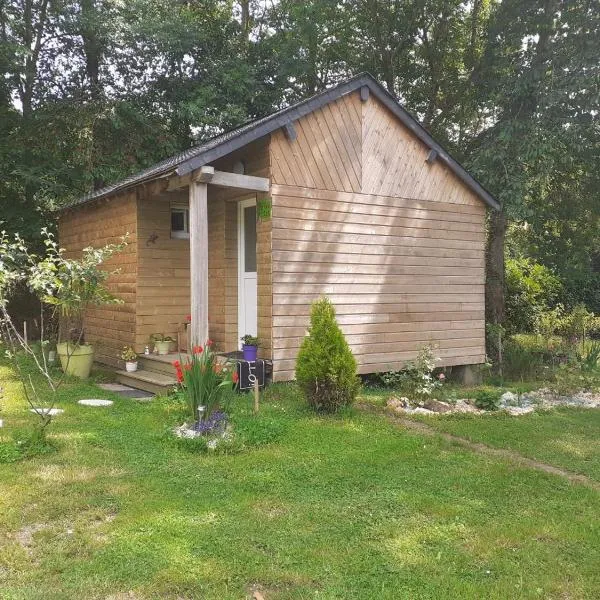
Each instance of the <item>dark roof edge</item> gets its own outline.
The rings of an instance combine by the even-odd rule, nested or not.
[[[328,103],[365,86],[419,139],[429,148],[436,151],[440,160],[485,203],[496,210],[502,209],[499,202],[444,149],[398,102],[396,98],[389,92],[369,73],[363,73],[308,99],[276,112],[273,116],[257,120],[255,125],[250,124],[240,127],[241,131],[237,135],[233,129],[230,137],[203,151],[200,146],[196,155],[176,163],[166,161],[164,171],[156,169],[161,163],[147,169],[152,172],[145,176],[145,171],[84,197],[79,201],[61,208],[58,212],[74,208],[127,189],[145,182],[162,178],[174,172],[178,175],[185,175],[246,145],[314,111]]]
[[[208,163],[224,156],[278,129],[311,113],[330,102],[365,85],[367,81],[367,76],[363,74],[346,81],[317,95],[277,112],[271,119],[267,117],[264,121],[219,145],[181,163],[177,168],[177,175],[184,175]]]

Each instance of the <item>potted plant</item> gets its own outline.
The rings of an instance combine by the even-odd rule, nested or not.
[[[156,352],[160,355],[166,355],[170,353],[171,344],[176,340],[169,336],[165,336],[161,333],[155,333],[150,336],[150,340],[153,345]]]
[[[257,357],[257,351],[259,346],[259,342],[258,338],[249,334],[245,334],[241,339],[243,343],[242,347],[243,355],[244,360],[251,362],[256,361]]]
[[[85,312],[90,306],[123,303],[114,296],[105,285],[106,280],[116,272],[99,268],[114,254],[123,250],[127,243],[110,244],[101,248],[88,247],[83,250],[82,257],[78,259],[65,258],[64,251],[47,231],[43,230],[45,236],[46,256],[30,268],[29,284],[33,291],[38,293],[43,303],[55,307],[60,318],[62,330],[69,330],[69,340],[56,343],[56,350],[64,372],[83,379],[88,377],[93,363],[94,351],[92,345],[85,343],[83,323]]]
[[[129,346],[124,346],[122,351],[120,355],[121,359],[125,362],[126,372],[133,372],[137,371],[138,365],[137,354],[133,348]]]

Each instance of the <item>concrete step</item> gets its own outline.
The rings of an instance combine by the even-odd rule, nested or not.
[[[172,353],[170,354],[161,356],[159,355],[139,355],[138,358],[139,369],[160,373],[174,377],[175,377],[175,370],[172,363],[176,360],[185,360],[186,354],[178,354]]]
[[[130,386],[134,388],[154,393],[158,395],[168,393],[177,383],[176,378],[159,372],[138,369],[136,372],[116,371],[116,381],[122,384]]]

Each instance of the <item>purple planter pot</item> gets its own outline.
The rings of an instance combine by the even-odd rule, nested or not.
[[[252,346],[243,344],[242,348],[244,360],[252,362],[257,360],[257,351],[258,350],[257,346]]]

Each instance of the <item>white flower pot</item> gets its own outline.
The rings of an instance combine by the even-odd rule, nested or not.
[[[126,361],[125,365],[127,373],[128,372],[133,372],[137,371],[138,366],[138,362],[136,361]]]

